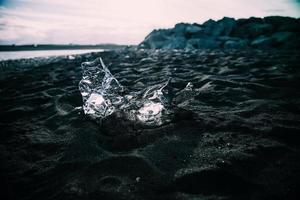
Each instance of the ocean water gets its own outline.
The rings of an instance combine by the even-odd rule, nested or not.
[[[3,199],[144,199],[149,200],[232,199],[290,199],[299,194],[300,166],[300,70],[299,66],[300,56],[298,51],[232,51],[210,50],[188,51],[168,51],[118,50],[75,56],[71,59],[65,56],[45,59],[35,59],[8,61],[1,61],[0,88],[0,179]]]
[[[28,51],[0,51],[0,61],[3,60],[23,59],[27,58],[44,57],[54,56],[71,55],[81,54],[93,52],[100,52],[104,50],[102,49],[82,49],[78,50],[48,50]]]

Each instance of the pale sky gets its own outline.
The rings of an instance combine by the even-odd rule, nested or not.
[[[247,18],[251,16],[261,17],[265,16],[274,15],[300,17],[300,0],[0,0],[0,44],[67,44],[71,43],[80,44],[96,44],[105,43],[128,44],[137,44],[141,42],[149,32],[156,28],[172,28],[175,24],[180,22],[201,23],[211,18],[217,20],[227,16],[236,18]]]

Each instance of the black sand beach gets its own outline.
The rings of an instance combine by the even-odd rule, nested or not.
[[[300,190],[300,134],[300,56],[298,51],[252,50],[195,50],[191,51],[137,50],[118,50],[74,56],[71,60],[67,57],[41,58],[0,62],[0,161],[1,199],[117,199],[176,200],[241,199],[296,199]],[[164,125],[150,127],[140,127],[115,115],[109,117],[100,125],[85,115],[81,109],[82,99],[78,86],[82,76],[81,63],[98,58],[102,58],[113,75],[129,90],[139,90],[153,84],[161,83],[171,77],[169,85],[173,92],[170,97],[174,114]],[[189,82],[193,85],[193,93],[183,90]]]

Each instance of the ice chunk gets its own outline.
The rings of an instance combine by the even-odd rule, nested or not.
[[[79,84],[79,89],[81,93],[83,100],[83,107],[84,113],[88,115],[94,119],[100,119],[108,116],[112,114],[118,105],[123,101],[123,97],[118,94],[123,91],[123,88],[115,78],[110,72],[104,64],[101,58],[99,58],[92,62],[86,62],[82,63],[83,73],[82,79]]]
[[[124,88],[112,74],[104,64],[101,58],[99,58],[92,62],[86,62],[82,63],[83,74],[82,79],[79,84],[79,89],[83,99],[83,107],[84,113],[92,118],[100,121],[115,112],[122,112],[126,113],[129,120],[136,120],[149,125],[162,125],[167,120],[163,120],[163,115],[168,113],[166,106],[169,103],[167,97],[168,91],[166,88],[169,83],[170,79],[164,83],[151,86],[142,91],[134,92],[130,92],[124,95]]]

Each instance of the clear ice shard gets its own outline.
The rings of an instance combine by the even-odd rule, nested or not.
[[[167,98],[168,92],[167,87],[170,79],[164,83],[151,86],[142,91],[134,92],[130,92],[125,95],[124,92],[124,88],[112,74],[103,62],[101,58],[99,58],[91,62],[86,62],[82,63],[83,74],[82,79],[79,84],[79,89],[81,93],[83,101],[83,110],[86,115],[100,122],[105,118],[111,115],[115,112],[123,112],[129,120],[138,121],[144,124],[151,125],[160,125],[167,121],[167,117],[162,116],[170,113],[167,109],[169,103]]]
[[[83,107],[84,113],[88,115],[94,119],[103,118],[112,114],[116,109],[123,97],[119,95],[123,90],[123,88],[110,72],[103,62],[101,58],[99,58],[92,62],[86,62],[82,63],[83,74],[82,79],[79,84],[79,89],[81,93],[84,102]]]

